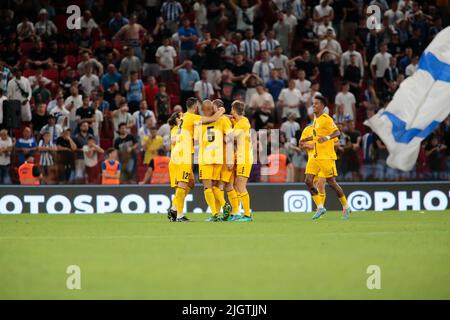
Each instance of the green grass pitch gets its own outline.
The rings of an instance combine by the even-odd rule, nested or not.
[[[450,299],[450,212],[369,212],[352,214],[350,221],[341,221],[339,212],[329,212],[319,220],[312,222],[310,214],[256,213],[253,223],[208,223],[203,221],[207,215],[190,214],[193,223],[169,223],[165,215],[129,215],[121,214],[99,215],[0,215],[0,299],[190,299]],[[66,270],[69,265],[78,265],[81,269],[81,290],[66,289]],[[366,286],[368,265],[378,265],[381,271],[381,290],[369,290]]]

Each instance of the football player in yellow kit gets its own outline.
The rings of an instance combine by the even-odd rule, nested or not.
[[[177,144],[180,138],[178,134],[180,122],[181,122],[182,112],[175,112],[168,118],[168,123],[171,129],[170,133],[171,143],[171,152],[169,166],[170,183],[172,188],[177,188],[177,179],[178,164],[180,163],[179,154],[177,151]],[[176,213],[176,208],[174,203],[172,203],[172,207],[168,211],[168,219],[173,222],[175,218],[171,213],[171,211]],[[194,187],[195,183],[193,177],[192,177],[189,182],[186,192],[187,194]]]
[[[300,140],[301,143],[312,141],[314,145],[313,156],[308,162],[305,172],[306,176],[305,181],[318,208],[316,212],[313,216],[313,219],[317,219],[327,212],[323,205],[324,194],[319,194],[319,192],[314,184],[314,176],[325,178],[329,186],[334,189],[343,207],[343,219],[348,219],[350,211],[344,192],[335,179],[337,173],[335,161],[337,159],[334,147],[334,138],[340,137],[340,132],[331,117],[324,112],[327,103],[325,97],[317,95],[313,101],[313,108],[315,117],[312,126],[313,135]]]
[[[177,222],[184,222],[189,221],[183,213],[184,207],[184,202],[186,195],[189,190],[189,182],[193,179],[192,162],[192,156],[194,152],[194,129],[197,125],[210,123],[215,121],[224,114],[225,110],[224,108],[220,108],[216,113],[209,117],[202,116],[197,114],[199,103],[196,98],[191,97],[187,99],[186,106],[187,110],[181,118],[177,133],[178,137],[178,141],[175,147],[177,154],[177,172],[176,176],[177,186],[173,203],[176,208],[176,212],[172,210],[170,212],[172,219]]]
[[[314,114],[312,106],[310,111],[308,108],[308,115],[311,119],[311,123],[304,128],[301,135],[299,145],[300,148],[306,150],[308,158],[308,161],[314,161],[314,141],[300,142],[308,137],[313,136],[313,126]],[[326,178],[320,177],[317,175],[315,175],[313,181],[314,186],[317,188],[319,194],[322,198],[321,199],[323,206],[325,206],[326,192],[325,188]],[[339,143],[338,137],[333,139],[335,145]],[[328,115],[328,108],[326,108],[326,112]]]
[[[230,221],[232,216],[238,214],[239,208],[239,198],[234,186],[235,156],[234,144],[232,132],[233,132],[233,127],[232,122],[227,115],[223,115],[216,121],[218,124],[218,129],[221,131],[224,138],[223,151],[223,163],[219,180],[215,182],[213,189],[216,199],[216,207],[222,207],[223,211],[223,220]],[[215,110],[221,107],[225,107],[223,101],[219,99],[213,100],[213,105]],[[224,191],[226,191],[230,204],[226,203],[224,195]]]
[[[199,167],[199,178],[202,182],[204,187],[204,195],[207,203],[211,210],[212,215],[208,221],[214,222],[223,220],[220,215],[221,203],[225,201],[223,198],[223,193],[221,199],[217,199],[216,194],[219,198],[220,196],[215,187],[216,182],[220,180],[220,176],[223,164],[223,145],[224,139],[220,120],[215,121],[207,124],[203,124],[198,129],[195,136],[199,143],[199,155],[198,159]],[[204,100],[202,104],[202,108],[204,115],[208,117],[214,115],[214,106],[211,100]]]
[[[244,217],[237,213],[232,217],[231,221],[249,222],[253,220],[251,215],[250,204],[250,198],[246,187],[253,163],[253,151],[251,137],[251,126],[249,120],[244,115],[245,106],[243,102],[237,100],[232,103],[232,115],[235,121],[233,132],[234,141],[236,145],[236,165],[234,186],[238,194],[239,199],[242,204],[244,211]]]

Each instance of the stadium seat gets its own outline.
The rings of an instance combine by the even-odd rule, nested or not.
[[[146,170],[147,172],[147,167],[144,165],[139,165],[137,170],[137,174],[139,181],[142,181],[145,176]]]
[[[56,83],[59,83],[59,74],[57,69],[48,69],[43,71],[43,76],[44,76]]]
[[[57,14],[54,19],[54,22],[58,30],[58,32],[64,32],[68,30],[67,27],[67,22],[68,16],[65,14]]]
[[[112,139],[106,139],[102,138],[101,140],[100,138],[100,145],[102,149],[106,150],[112,147],[113,146]]]
[[[36,71],[31,69],[27,69],[23,71],[22,75],[27,78],[30,78],[28,77],[32,76],[36,75]]]
[[[20,51],[21,52],[23,56],[28,56],[28,55],[30,51],[34,46],[34,43],[30,42],[22,42],[19,47]]]
[[[72,55],[68,55],[67,57],[68,65],[70,68],[75,69],[77,68],[77,57]]]

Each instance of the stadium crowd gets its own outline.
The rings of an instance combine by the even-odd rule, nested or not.
[[[255,131],[271,133],[272,129],[279,129],[279,151],[285,155],[281,173],[275,180],[263,174],[264,162],[254,165],[250,181],[302,181],[307,155],[297,147],[302,130],[312,118],[311,100],[319,92],[327,98],[329,111],[342,132],[337,148],[339,179],[352,181],[369,180],[387,181],[433,179],[450,179],[450,117],[424,142],[415,169],[404,173],[386,166],[387,151],[383,142],[362,122],[389,103],[402,81],[416,71],[421,53],[433,37],[449,23],[449,1],[323,0],[215,0],[179,1],[137,0],[121,1],[89,0],[69,1],[82,9],[82,16],[74,20],[80,29],[68,29],[67,1],[24,0],[1,2],[0,10],[0,184],[18,183],[17,169],[31,153],[43,174],[42,184],[98,183],[103,152],[113,146],[119,153],[122,183],[149,183],[154,157],[166,157],[170,152],[170,128],[166,121],[173,111],[182,111],[186,100],[192,96],[200,100],[221,98],[229,112],[233,99],[245,100],[246,112]],[[367,29],[367,5],[376,5],[382,10],[379,28]],[[6,116],[15,99],[20,103],[19,126]],[[260,141],[259,146],[270,147]]]

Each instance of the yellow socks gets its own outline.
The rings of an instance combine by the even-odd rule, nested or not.
[[[342,206],[344,210],[348,208],[348,205],[347,200],[345,195],[341,197],[340,196],[339,200],[342,205]]]
[[[325,206],[326,197],[326,193],[323,193],[322,205],[323,204]]]
[[[204,190],[204,196],[207,203],[211,209],[212,215],[214,216],[218,214],[218,212],[215,205],[215,197],[212,189],[210,188]]]
[[[237,193],[234,189],[232,190],[227,192],[227,195],[229,200],[232,207],[232,211],[231,214],[234,215],[238,213],[239,211],[239,198]]]
[[[320,201],[323,207],[325,204],[325,197],[326,197],[325,193],[319,193]]]
[[[244,211],[244,215],[249,217],[251,216],[250,209],[250,198],[248,192],[244,192],[246,193],[239,193],[239,196],[240,200],[242,203]]]
[[[219,212],[221,207],[222,208],[225,204],[224,191],[219,188],[214,186],[212,189],[213,192],[216,200],[216,208]]]
[[[322,196],[319,194],[317,194],[312,196],[313,200],[317,207],[317,208],[321,208],[323,207]]]
[[[177,213],[177,217],[179,218],[183,216],[184,205],[184,201],[187,193],[185,189],[177,187],[173,201],[175,205]]]

